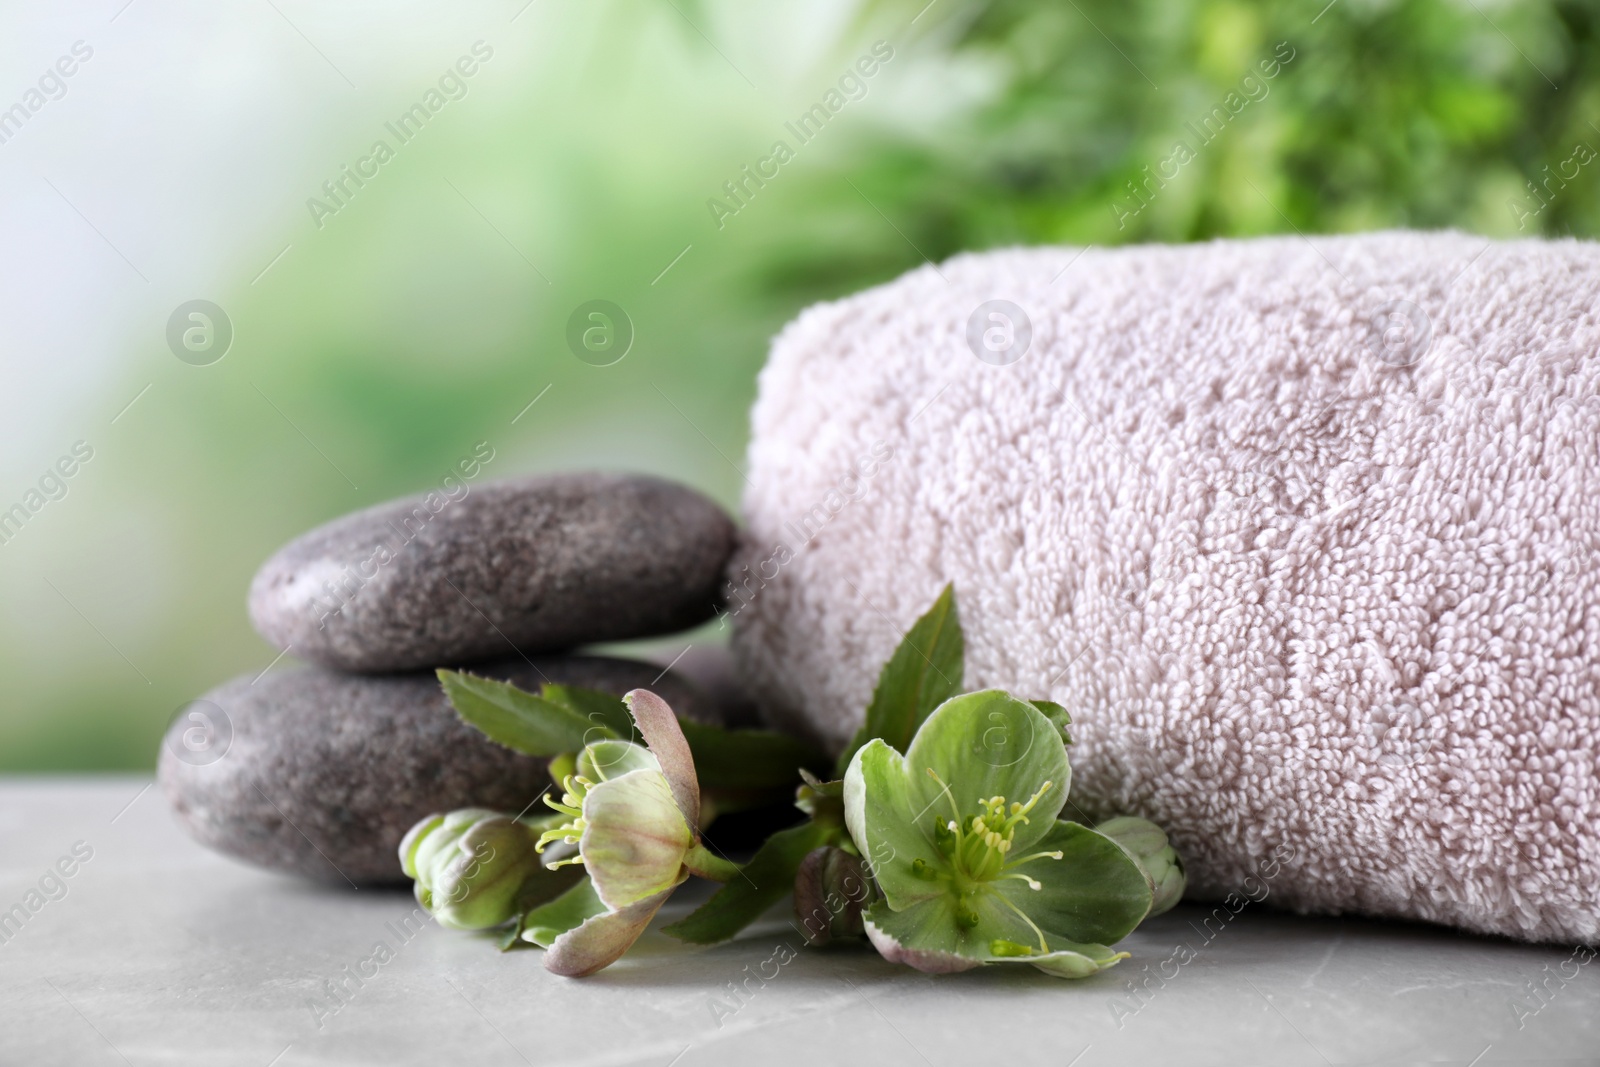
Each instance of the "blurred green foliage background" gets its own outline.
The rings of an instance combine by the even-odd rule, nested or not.
[[[243,130],[211,152],[292,156],[297,179],[261,205],[266,232],[205,295],[229,310],[237,340],[223,361],[200,369],[173,360],[159,332],[174,301],[152,304],[148,328],[131,333],[96,392],[96,457],[72,491],[0,552],[7,601],[0,770],[151,768],[163,725],[181,704],[236,673],[262,671],[278,654],[250,631],[242,603],[254,567],[285,540],[338,514],[432,485],[480,440],[497,449],[489,476],[574,467],[649,470],[692,483],[736,509],[748,410],[769,337],[808,303],[845,294],[962,250],[1041,243],[1109,245],[1274,233],[1456,227],[1496,236],[1593,236],[1600,221],[1594,165],[1571,162],[1577,145],[1600,146],[1596,3],[1153,0],[766,4],[605,2],[481,8],[414,47],[395,89],[350,94],[310,57],[308,71],[330,80],[322,129]],[[469,87],[320,228],[304,204],[480,37],[495,50]],[[581,363],[563,340],[569,313],[595,297],[622,305],[637,331],[631,352],[609,368]],[[880,40],[894,51],[853,100],[804,146],[785,130]],[[721,225],[708,201],[783,138],[795,157]],[[1183,141],[1195,151],[1143,206],[1132,190]],[[33,444],[24,469],[50,462],[75,433],[68,427]],[[339,54],[340,35],[308,13],[296,17],[306,36]],[[1228,114],[1206,144],[1188,129],[1219,107]],[[107,422],[147,380],[151,392],[114,425]],[[1293,55],[1268,79],[1260,67],[1283,46]]]

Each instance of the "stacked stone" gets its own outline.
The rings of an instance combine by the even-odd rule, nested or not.
[[[248,609],[256,630],[271,643],[308,664],[241,676],[209,692],[175,718],[162,747],[158,776],[179,818],[201,844],[258,864],[327,881],[361,884],[402,880],[395,849],[408,827],[431,812],[468,806],[524,811],[548,785],[543,762],[499,747],[459,720],[443,696],[433,669],[456,666],[535,691],[547,681],[621,693],[647,686],[687,717],[726,720],[734,715],[725,679],[715,658],[684,657],[701,665],[705,687],[656,664],[571,653],[585,644],[669,635],[702,623],[717,611],[724,568],[736,542],[734,522],[716,503],[685,487],[646,477],[576,474],[472,485],[386,503],[337,519],[290,542],[262,565],[251,586]]]

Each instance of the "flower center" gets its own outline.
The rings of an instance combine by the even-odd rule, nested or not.
[[[1016,858],[1009,858],[1017,828],[1029,822],[1028,815],[1054,785],[1046,780],[1025,803],[1010,802],[998,795],[980,801],[980,812],[964,816],[948,786],[931,767],[927,774],[938,783],[949,804],[953,818],[934,823],[935,845],[949,863],[949,874],[934,871],[924,860],[913,861],[913,873],[931,880],[948,878],[958,897],[956,922],[966,930],[976,927],[980,920],[973,903],[979,894],[987,891],[990,883],[1009,880],[1023,881],[1030,890],[1041,891],[1041,883],[1017,869],[1041,859],[1062,859],[1062,851],[1042,851]],[[1041,953],[1050,951],[1043,934],[1034,923],[1002,894],[998,899],[1023,919],[1038,937]]]
[[[588,824],[583,816],[582,805],[587,793],[596,783],[583,776],[569,774],[563,778],[563,794],[559,803],[547,794],[543,797],[544,802],[555,811],[568,817],[568,821],[541,834],[535,846],[535,851],[541,855],[548,844],[558,841],[571,844],[578,844]],[[580,852],[569,857],[546,864],[552,870],[564,865],[580,864],[584,861]]]

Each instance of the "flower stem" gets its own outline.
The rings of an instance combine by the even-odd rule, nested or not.
[[[711,853],[702,843],[697,841],[684,856],[683,864],[691,873],[706,879],[719,882],[727,882],[740,875],[740,866]]]

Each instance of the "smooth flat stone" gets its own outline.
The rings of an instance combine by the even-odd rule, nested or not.
[[[479,484],[461,482],[455,500],[441,490],[368,508],[314,529],[283,547],[261,567],[252,583],[248,605],[253,624],[266,639],[310,661],[343,670],[377,672],[458,664],[515,654],[535,655],[593,643],[669,634],[710,619],[718,606],[722,570],[735,544],[734,522],[717,504],[692,489],[653,478],[583,473]]]
[[[360,884],[403,880],[395,849],[406,831],[427,814],[473,805],[519,813],[546,788],[545,761],[520,755],[493,743],[457,717],[431,673],[363,677],[306,667],[273,671],[253,683],[247,674],[216,688],[181,711],[169,729],[160,752],[159,778],[179,818],[200,844],[261,866],[340,883]],[[547,657],[477,666],[474,671],[536,691],[544,679],[622,694],[639,686],[653,689],[685,717],[706,717],[707,701],[678,677],[653,664],[596,657]]]

